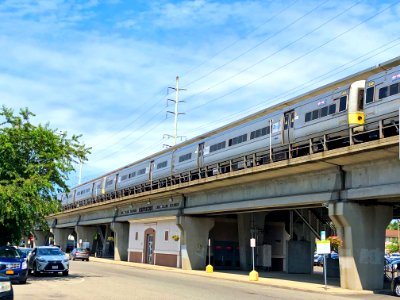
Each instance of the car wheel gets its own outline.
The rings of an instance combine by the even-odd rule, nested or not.
[[[67,271],[63,271],[62,274],[64,276],[68,276],[69,272],[68,269]]]
[[[76,259],[77,258],[73,257],[72,260],[75,261]]]
[[[20,284],[26,284],[27,280],[26,278],[25,280],[19,281]]]
[[[89,258],[87,258],[86,260],[88,263],[89,259]]]

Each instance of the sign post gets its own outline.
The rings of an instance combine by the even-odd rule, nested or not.
[[[329,254],[330,252],[330,241],[328,240],[320,240],[322,241],[317,241],[317,254],[322,254],[324,258],[324,262],[323,265],[325,289],[327,289],[327,281],[326,262],[326,254]],[[322,238],[322,233],[321,236]]]
[[[211,241],[212,240],[208,239],[208,265],[206,267],[206,272],[209,273],[213,273],[213,265],[212,267],[210,257],[211,245]]]
[[[250,246],[252,249],[252,257],[253,269],[250,273],[249,276],[249,280],[252,281],[258,281],[258,273],[259,272],[255,271],[255,255],[254,253],[256,245],[256,240],[255,238],[251,238],[250,241]]]

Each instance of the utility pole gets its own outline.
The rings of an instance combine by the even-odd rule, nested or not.
[[[176,145],[177,139],[180,138],[185,138],[182,136],[178,136],[178,115],[183,114],[185,113],[179,113],[178,108],[179,103],[185,101],[179,101],[179,91],[185,90],[187,89],[180,89],[179,86],[179,76],[176,76],[176,83],[175,87],[168,87],[168,89],[176,90],[175,91],[175,99],[167,99],[167,101],[175,102],[174,103],[174,111],[168,111],[166,112],[174,115],[174,133],[172,136],[167,134],[163,135],[168,137],[172,137],[174,141],[174,145]]]

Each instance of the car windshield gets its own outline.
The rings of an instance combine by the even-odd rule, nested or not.
[[[42,256],[57,255],[63,255],[63,253],[57,248],[41,248],[43,249],[38,249],[38,255]]]
[[[1,249],[0,250],[0,257],[5,258],[20,258],[20,254],[19,253],[16,249],[10,248],[3,248]]]

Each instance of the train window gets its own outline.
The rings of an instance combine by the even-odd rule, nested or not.
[[[128,177],[131,178],[135,177],[136,176],[136,172],[131,172],[133,173],[130,173]]]
[[[191,158],[192,153],[188,153],[179,157],[179,162],[184,162],[182,161],[190,160]]]
[[[258,129],[254,131],[253,130],[250,134],[250,139],[252,139],[267,135],[268,133],[269,135],[270,128],[268,127],[263,127],[265,128]]]
[[[319,117],[319,110],[318,109],[313,111],[312,112],[312,120],[318,119]]]
[[[328,106],[321,108],[321,115],[320,113],[321,117],[324,117],[328,115]]]
[[[214,152],[224,148],[226,147],[226,141],[225,141],[218,143],[210,146],[210,152]]]
[[[241,135],[237,137],[230,139],[229,140],[229,146],[231,146],[247,141],[247,134],[242,134],[244,135]]]
[[[399,93],[399,83],[394,84],[390,85],[390,96],[394,95]]]
[[[336,111],[336,104],[333,104],[329,106],[329,114],[334,114]]]
[[[162,162],[157,164],[157,169],[165,168],[167,165],[167,161]]]
[[[127,179],[128,177],[127,173],[126,175],[121,176],[120,182],[121,181],[123,181]]]
[[[379,89],[379,99],[381,99],[387,97],[388,97],[388,87],[386,86],[387,87],[383,87]]]
[[[113,179],[106,181],[106,185],[105,186],[107,187],[113,184]]]
[[[373,102],[374,98],[374,92],[375,88],[373,87],[369,87],[368,89],[367,87],[366,94],[366,102],[367,104]]]
[[[145,174],[146,169],[144,168],[137,171],[138,176],[139,175],[141,175]]]
[[[344,96],[340,98],[339,108],[339,112],[345,111],[347,107],[347,96]]]
[[[305,115],[305,122],[309,122],[311,119],[311,112],[307,112]]]

